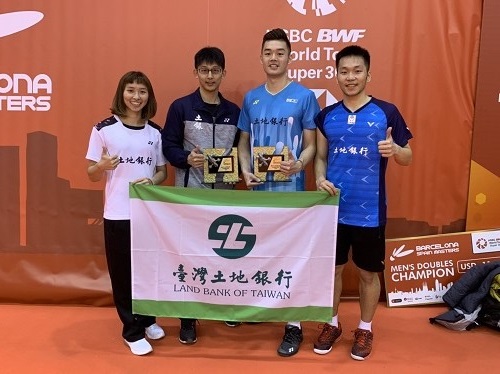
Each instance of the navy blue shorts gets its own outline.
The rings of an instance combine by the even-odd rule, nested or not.
[[[342,224],[338,224],[337,231],[336,265],[343,265],[347,263],[350,249],[352,248],[352,260],[357,267],[363,270],[371,272],[380,272],[384,270],[385,266],[385,226],[373,227],[361,227]]]

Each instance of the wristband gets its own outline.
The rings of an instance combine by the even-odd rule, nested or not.
[[[300,170],[302,170],[304,165],[303,161],[301,159],[297,159],[296,162],[296,163],[299,162],[301,163],[301,167]]]
[[[152,186],[153,184],[154,186],[154,183],[152,179],[151,178],[147,178]]]

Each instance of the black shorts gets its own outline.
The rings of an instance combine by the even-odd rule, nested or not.
[[[342,224],[338,224],[337,231],[336,265],[343,265],[347,263],[350,249],[352,248],[352,258],[355,265],[360,269],[371,272],[380,272],[384,270],[385,266],[385,226],[373,227],[361,227]]]

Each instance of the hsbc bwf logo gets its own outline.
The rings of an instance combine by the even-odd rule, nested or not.
[[[208,239],[218,244],[212,248],[221,257],[229,259],[235,259],[244,257],[252,250],[256,242],[256,236],[252,231],[253,226],[250,221],[243,217],[238,215],[229,214],[220,217],[211,223],[208,233]]]

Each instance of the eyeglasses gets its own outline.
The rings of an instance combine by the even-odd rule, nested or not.
[[[202,68],[198,68],[197,70],[200,75],[207,75],[211,72],[213,76],[217,76],[222,74],[223,70],[223,69],[219,67],[215,67],[211,69],[209,69],[205,67],[200,67]]]

